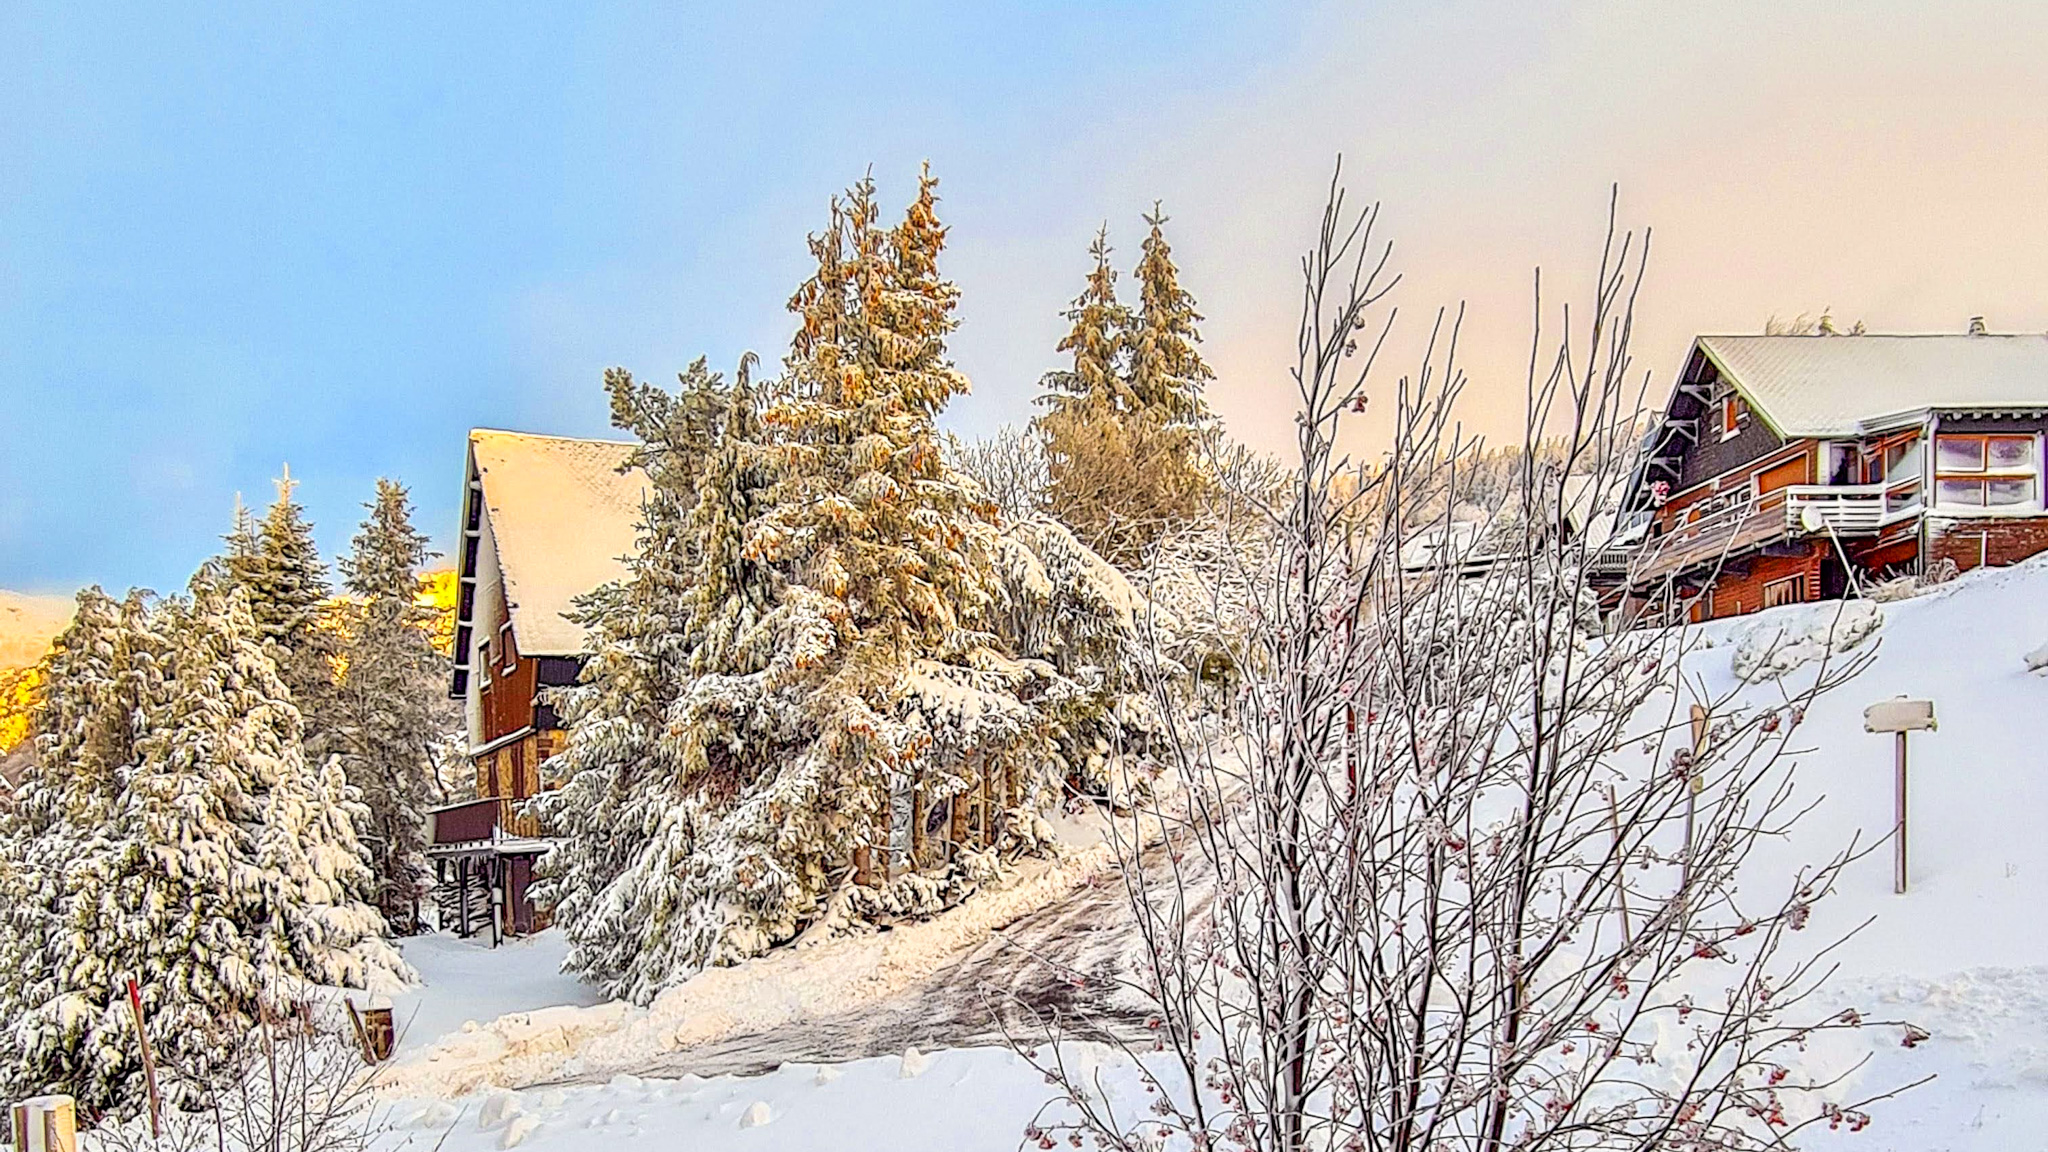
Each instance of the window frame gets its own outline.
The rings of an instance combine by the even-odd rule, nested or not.
[[[2042,506],[2042,469],[2040,437],[2033,433],[1936,433],[1933,449],[1933,505],[1947,513],[1990,515],[2017,515],[2038,513]],[[2001,467],[1993,461],[1993,442],[2016,442],[2026,445],[2027,461],[2025,468]],[[1944,466],[1943,446],[1960,442],[1975,442],[1979,464],[1975,466]],[[1992,484],[2023,482],[2028,486],[2026,498],[2017,502],[1993,504],[1989,501]],[[1947,498],[1948,487],[1974,484],[1977,496],[1975,503],[1958,502]]]
[[[508,618],[500,624],[498,632],[505,663],[501,667],[502,674],[509,675],[517,671],[518,657],[512,635],[512,621]]]
[[[1804,575],[1795,574],[1763,583],[1761,587],[1762,607],[1766,609],[1805,602]],[[1773,601],[1774,590],[1781,592],[1789,592],[1790,598]]]
[[[1721,424],[1720,439],[1725,441],[1739,435],[1741,428],[1741,417],[1744,407],[1740,395],[1731,390],[1721,399]]]

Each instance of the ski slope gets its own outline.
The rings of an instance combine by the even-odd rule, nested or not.
[[[1861,1133],[1808,1130],[1801,1145],[1925,1152],[2048,1149],[2048,829],[2048,676],[2028,671],[2025,656],[2048,642],[2048,555],[2017,568],[1974,573],[1914,599],[1847,610],[1873,614],[1844,658],[1872,657],[1858,678],[1815,703],[1798,728],[1797,789],[1818,804],[1786,841],[1765,845],[1746,872],[1771,882],[1849,842],[1882,840],[1892,825],[1892,738],[1862,731],[1863,707],[1901,693],[1935,700],[1940,729],[1912,736],[1911,891],[1894,896],[1888,848],[1853,864],[1804,935],[1813,946],[1853,929],[1826,999],[1925,1027],[1931,1039],[1906,1049],[1893,1029],[1858,1032],[1870,1060],[1839,1093],[1849,1099],[1933,1075],[1934,1081],[1874,1108],[1875,1122]],[[790,1064],[762,1076],[658,1079],[621,1074],[600,1085],[519,1088],[513,1065],[494,1066],[494,1037],[627,1011],[617,1004],[487,1020],[505,1010],[505,987],[527,987],[538,1000],[575,1004],[574,988],[533,968],[551,953],[545,945],[473,958],[451,973],[429,949],[407,954],[427,979],[419,1020],[469,1019],[440,1046],[409,1043],[387,1091],[398,1141],[445,1138],[448,1152],[519,1146],[573,1152],[643,1146],[725,1149],[1012,1150],[1050,1091],[1039,1075],[1005,1050],[973,1049],[871,1058],[838,1065]],[[1839,606],[1807,604],[1700,628],[1701,646],[1684,661],[1687,678],[1713,694],[1734,690],[1751,706],[1776,704],[1815,675],[1812,663],[1745,686],[1734,673],[1738,655],[1755,652],[1765,631],[1824,635]],[[716,973],[722,999],[802,1002],[803,964],[776,958]],[[1112,1092],[1135,1090],[1118,1057],[1091,1050]],[[661,1066],[674,1038],[641,1029],[647,1066]],[[604,1030],[609,1065],[634,1058],[619,1042],[632,1030]],[[444,1089],[492,1084],[443,1100]]]

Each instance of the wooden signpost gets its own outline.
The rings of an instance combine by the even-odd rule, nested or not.
[[[1866,732],[1895,734],[1895,853],[1894,892],[1904,894],[1907,890],[1907,818],[1908,802],[1907,779],[1907,732],[1915,730],[1936,730],[1933,701],[1900,697],[1875,703],[1866,708],[1864,718]]]

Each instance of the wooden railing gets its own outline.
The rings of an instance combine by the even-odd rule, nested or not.
[[[1630,569],[1631,584],[1660,579],[1763,543],[1784,538],[1788,533],[1783,488],[1755,498],[1745,499],[1727,508],[1678,527],[1647,542]]]
[[[492,839],[496,830],[500,825],[501,801],[495,798],[487,798],[437,809],[431,813],[431,841],[437,845],[465,843]]]
[[[1832,530],[1838,536],[1874,535],[1890,524],[1917,514],[1921,506],[1918,478],[1903,482],[1856,485],[1799,485],[1786,488],[1786,522],[1788,532],[1799,534]],[[1812,527],[1808,526],[1808,512],[1812,513]]]
[[[537,838],[540,834],[537,819],[517,811],[524,801],[507,797],[488,797],[465,803],[437,809],[432,812],[432,843],[438,845],[469,843],[497,839],[500,835],[518,838]]]

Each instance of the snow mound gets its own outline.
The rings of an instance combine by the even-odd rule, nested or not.
[[[769,1105],[763,1101],[756,1101],[747,1108],[738,1125],[742,1128],[751,1128],[763,1126],[771,1122],[773,1118],[773,1113]]]
[[[1776,679],[1825,657],[1850,651],[1878,630],[1884,622],[1883,609],[1867,599],[1792,605],[1763,612],[1729,630],[1728,637],[1734,647],[1732,670],[1742,683],[1755,684]]]
[[[2024,660],[2029,671],[2038,672],[2048,669],[2048,644],[2044,644],[2025,655]]]

